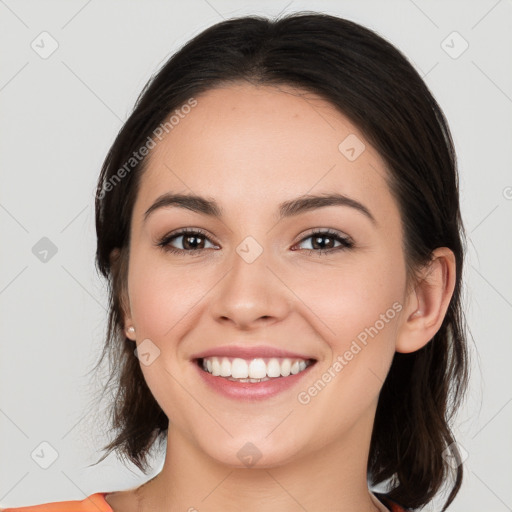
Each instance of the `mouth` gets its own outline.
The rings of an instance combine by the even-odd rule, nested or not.
[[[287,357],[255,358],[248,359],[228,357],[222,357],[212,356],[212,357],[195,358],[195,362],[202,371],[212,376],[217,377],[233,382],[257,384],[263,382],[287,379],[304,372],[316,363],[316,359],[289,358]]]

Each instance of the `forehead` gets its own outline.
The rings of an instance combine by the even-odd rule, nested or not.
[[[170,191],[174,192],[202,194],[217,198],[220,203],[243,205],[271,205],[288,198],[311,193],[336,192],[348,195],[356,199],[366,197],[366,201],[390,208],[392,199],[385,180],[386,172],[384,161],[356,127],[330,103],[311,93],[289,87],[257,86],[250,84],[236,84],[210,90],[196,97],[197,104],[182,116],[149,154],[146,170],[142,178],[135,209],[140,211],[159,195]]]

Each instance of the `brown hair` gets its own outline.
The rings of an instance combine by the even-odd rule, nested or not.
[[[371,485],[388,483],[388,497],[406,507],[417,508],[430,502],[450,475],[454,481],[443,511],[452,502],[461,485],[463,472],[460,455],[449,425],[466,392],[468,376],[468,357],[461,294],[464,247],[464,232],[460,214],[456,157],[449,128],[441,109],[419,75],[403,54],[376,33],[355,23],[327,14],[300,12],[272,20],[259,16],[242,17],[221,22],[203,31],[173,55],[143,89],[132,112],[106,156],[98,182],[96,200],[97,268],[107,280],[109,291],[109,318],[106,342],[98,365],[108,352],[110,357],[110,377],[115,395],[111,410],[111,423],[116,433],[101,461],[114,449],[146,473],[148,455],[156,440],[162,442],[166,436],[169,420],[154,398],[144,379],[132,340],[125,338],[121,300],[126,291],[131,213],[148,157],[126,167],[133,153],[143,146],[171,112],[214,86],[244,81],[265,85],[290,85],[315,94],[327,100],[354,123],[377,150],[389,168],[389,185],[399,206],[404,229],[404,247],[408,268],[412,273],[428,262],[435,247],[448,247],[454,252],[457,266],[455,289],[442,325],[430,342],[418,351],[406,354],[396,353],[380,394],[370,448],[368,475]],[[449,463],[447,453],[459,463],[454,469]],[[109,258],[116,247],[120,250],[116,257]]]

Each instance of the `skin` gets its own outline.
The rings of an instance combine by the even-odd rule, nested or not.
[[[162,472],[141,487],[109,494],[106,499],[115,512],[171,510],[211,512],[216,511],[339,511],[366,512],[387,509],[367,490],[366,471],[371,433],[379,394],[395,352],[412,352],[424,346],[439,329],[454,288],[455,264],[452,252],[445,248],[436,249],[431,265],[423,270],[413,287],[407,282],[400,211],[385,180],[387,172],[384,161],[353,124],[323,99],[286,87],[256,86],[244,83],[211,90],[197,97],[198,104],[151,152],[132,215],[125,327],[133,326],[136,334],[126,333],[138,345],[148,338],[161,352],[150,365],[140,364],[148,386],[170,420],[166,457]],[[201,381],[191,355],[212,347],[262,343],[307,354],[318,360],[308,375],[290,390],[260,402],[235,400],[218,394]],[[397,302],[402,308],[307,405],[299,402],[296,395],[314,384],[351,345],[361,331],[374,324]],[[341,193],[366,205],[376,222],[350,206],[327,206],[277,221],[277,205],[303,194]],[[156,210],[143,222],[144,212],[165,192],[196,194],[215,199],[224,211],[221,220],[174,206]],[[157,246],[159,239],[179,228],[200,228],[207,232],[197,256],[191,256],[179,235],[170,244],[183,252],[178,256]],[[356,246],[320,255],[306,250],[314,248],[311,233],[329,228],[350,237]],[[351,133],[365,143],[365,149],[355,161],[349,161],[337,147]],[[249,265],[235,249],[249,235],[264,249],[261,255]],[[249,441],[261,451],[261,458],[249,469],[236,454]],[[325,247],[337,247],[341,244],[326,234]]]

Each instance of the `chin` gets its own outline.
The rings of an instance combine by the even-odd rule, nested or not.
[[[219,463],[228,466],[239,469],[263,469],[277,467],[281,466],[291,461],[299,455],[299,451],[297,442],[289,438],[284,444],[284,439],[275,439],[271,441],[264,438],[269,434],[266,433],[260,436],[252,435],[241,436],[232,438],[225,442],[213,443],[208,446],[203,447],[205,452]]]

